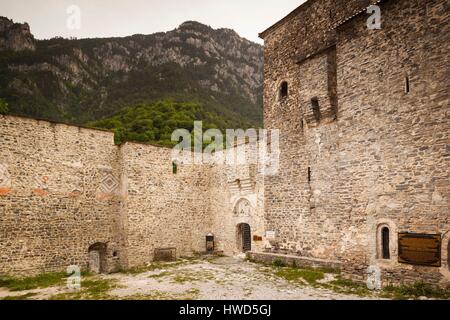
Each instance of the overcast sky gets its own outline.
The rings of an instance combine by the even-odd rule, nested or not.
[[[35,37],[39,39],[46,39],[56,36],[85,38],[92,37],[126,36],[138,33],[144,34],[172,30],[185,21],[190,20],[198,21],[216,28],[224,27],[234,29],[242,36],[250,40],[259,42],[258,33],[264,30],[299,6],[304,0],[0,0],[0,15],[10,18],[17,22],[28,22]],[[66,9],[72,5],[77,5],[81,11],[81,29],[71,29],[67,27],[68,14]]]

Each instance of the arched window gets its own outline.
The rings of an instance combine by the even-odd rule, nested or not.
[[[288,91],[288,83],[285,81],[281,83],[279,95],[280,98],[285,98],[287,97],[289,92]]]
[[[390,231],[388,227],[383,227],[381,231],[381,236],[382,244],[381,242],[382,250],[382,258],[386,260],[388,260],[391,258],[390,249]]]

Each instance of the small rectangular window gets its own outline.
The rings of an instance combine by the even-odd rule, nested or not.
[[[405,78],[405,93],[408,93],[406,94],[410,93],[410,80],[408,76],[406,77]]]
[[[289,92],[288,87],[288,83],[286,82],[282,82],[281,87],[280,85],[280,90],[279,94],[280,98],[285,98],[287,97]]]
[[[311,171],[311,167],[308,167],[308,183],[311,183],[312,174]]]

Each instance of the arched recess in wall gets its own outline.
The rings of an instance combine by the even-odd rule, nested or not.
[[[279,87],[279,89],[278,96],[280,100],[283,99],[287,98],[289,94],[289,85],[287,81],[282,81]]]
[[[89,271],[95,274],[107,273],[108,268],[107,267],[107,245],[108,244],[99,242],[92,245],[88,248],[89,260]]]
[[[391,258],[390,241],[391,237],[390,235],[390,231],[389,227],[385,226],[381,229],[381,255],[382,259],[386,260],[390,260]]]
[[[252,206],[249,200],[245,198],[242,198],[238,200],[234,207],[233,214],[237,217],[250,217],[252,213]]]
[[[389,262],[395,262],[397,255],[397,240],[396,238],[397,234],[397,230],[394,223],[391,221],[385,221],[387,220],[377,223],[376,234],[376,258],[378,261]]]

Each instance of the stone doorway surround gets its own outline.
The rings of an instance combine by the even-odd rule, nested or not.
[[[89,258],[89,264],[88,262],[89,271],[95,274],[100,274],[107,273],[108,268],[107,267],[107,244],[103,243],[96,243],[92,245],[91,245],[88,250]]]

